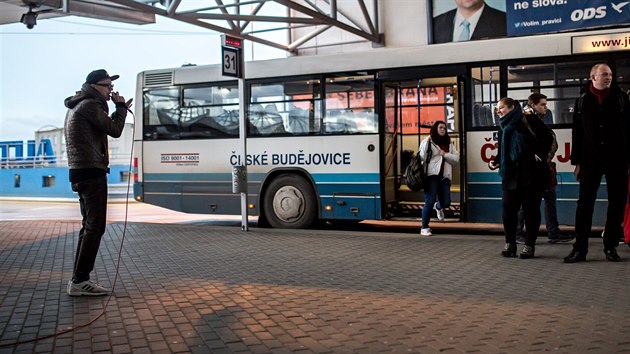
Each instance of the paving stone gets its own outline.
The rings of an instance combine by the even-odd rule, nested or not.
[[[121,256],[120,278],[103,316],[87,327],[81,327],[102,313],[107,298],[68,297],[64,289],[72,267],[78,224],[56,220],[0,222],[0,332],[0,354],[29,352],[194,353],[502,353],[511,352],[630,353],[630,289],[626,280],[630,271],[630,249],[622,244],[618,250],[624,262],[612,263],[605,260],[600,239],[591,239],[588,262],[572,265],[562,264],[562,258],[570,251],[570,245],[550,245],[539,241],[536,258],[530,260],[508,259],[498,256],[503,243],[502,237],[442,233],[429,239],[412,234],[358,231],[252,229],[244,234],[239,228],[186,224],[181,225],[129,223]],[[104,286],[112,285],[123,229],[121,223],[108,224],[92,276]],[[71,328],[75,330],[55,338],[12,346],[13,342],[51,334]]]

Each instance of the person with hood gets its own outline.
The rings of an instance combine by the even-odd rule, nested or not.
[[[547,160],[547,155],[552,145],[553,137],[550,131],[540,119],[532,114],[523,114],[521,107],[516,100],[505,96],[499,100],[496,110],[500,119],[499,123],[500,129],[498,135],[499,145],[497,156],[488,164],[491,169],[499,168],[499,174],[502,178],[502,214],[505,237],[505,245],[500,255],[506,257],[517,257],[516,238],[519,208],[523,207],[525,215],[525,245],[518,258],[525,259],[534,257],[536,240],[541,220],[540,206],[544,190],[547,188],[550,176]]]
[[[131,106],[132,99],[126,101],[118,92],[114,91],[112,82],[117,79],[119,75],[110,76],[104,68],[90,72],[81,88],[74,96],[66,98],[64,102],[68,110],[65,120],[64,129],[69,170],[69,178],[73,191],[78,193],[82,218],[82,226],[79,233],[72,278],[67,284],[67,293],[71,296],[91,296],[106,295],[108,290],[90,279],[90,274],[94,268],[95,261],[106,225],[107,197],[107,175],[109,168],[108,135],[117,138],[121,136],[124,128],[127,112]],[[115,110],[109,117],[109,108],[107,102],[111,99],[115,104]]]
[[[594,205],[603,175],[606,177],[606,185],[608,196],[608,206],[603,241],[605,257],[608,261],[617,262],[621,260],[616,250],[623,233],[622,225],[628,189],[628,169],[630,161],[630,105],[628,96],[614,83],[612,70],[607,64],[601,63],[593,66],[590,73],[590,79],[584,87],[574,106],[572,135],[571,164],[575,166],[574,174],[579,184],[579,195],[577,205],[575,227],[576,238],[571,253],[563,259],[565,263],[585,262],[588,251],[588,239],[591,233]]]
[[[422,212],[422,217],[421,236],[432,236],[432,231],[429,227],[430,217],[433,209],[435,208],[439,221],[444,219],[444,213],[443,209],[449,207],[451,203],[450,191],[452,176],[452,165],[459,162],[459,153],[456,149],[454,144],[447,132],[447,127],[445,121],[437,121],[432,126],[430,130],[430,135],[421,142],[418,153],[424,165],[426,165],[426,179],[424,183],[424,190],[425,202]]]

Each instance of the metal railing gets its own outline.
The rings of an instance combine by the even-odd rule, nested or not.
[[[4,157],[0,158],[0,169],[38,168],[63,167],[67,167],[68,165],[67,159],[60,159],[54,156],[36,156],[38,157],[26,156],[28,157],[16,158],[6,158]],[[128,165],[130,161],[130,154],[120,154],[111,156],[110,157],[110,165]]]
[[[0,158],[0,168],[3,169],[27,168],[44,167],[49,167],[66,166],[67,164],[63,164],[67,161],[62,162],[53,156],[40,156],[36,157],[16,158]]]

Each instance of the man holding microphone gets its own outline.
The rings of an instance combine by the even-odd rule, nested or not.
[[[114,90],[113,80],[119,79],[119,75],[110,76],[104,68],[90,72],[81,88],[74,96],[66,98],[64,102],[68,110],[65,121],[64,129],[69,170],[69,177],[73,191],[78,193],[82,218],[82,227],[80,231],[76,252],[72,279],[68,282],[67,293],[71,296],[93,296],[106,295],[108,290],[90,279],[102,237],[105,231],[108,193],[107,188],[107,175],[109,168],[108,136],[119,138],[123,131],[128,110],[131,106],[133,98],[126,101],[124,97]],[[107,102],[111,99],[115,104],[115,110],[110,116]]]

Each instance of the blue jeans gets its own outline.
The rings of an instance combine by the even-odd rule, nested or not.
[[[424,206],[422,212],[422,228],[428,228],[432,211],[436,202],[440,208],[448,208],[451,204],[451,198],[450,191],[451,183],[450,179],[442,177],[438,175],[434,175],[426,177],[424,194],[425,200]]]
[[[544,211],[546,227],[548,237],[554,238],[559,236],[560,234],[559,224],[557,218],[557,209],[556,204],[557,196],[556,191],[554,187],[543,192],[544,206]],[[518,224],[517,235],[524,235],[524,211],[522,206],[518,214]]]
[[[90,274],[93,269],[99,248],[101,239],[105,231],[106,227],[107,197],[107,176],[97,177],[72,184],[72,189],[79,194],[80,207],[82,218],[82,227],[80,231],[76,253],[72,280],[76,283],[82,282],[90,279]]]

